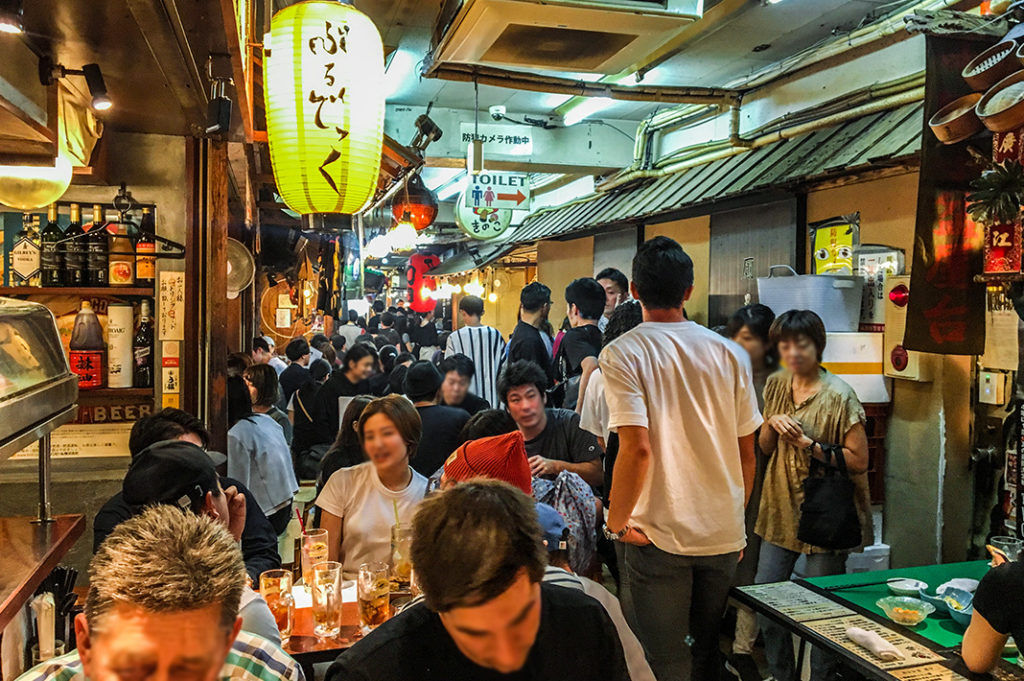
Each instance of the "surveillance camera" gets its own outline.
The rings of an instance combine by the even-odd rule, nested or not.
[[[500,121],[505,116],[506,112],[506,107],[503,105],[497,105],[489,107],[489,112],[492,118],[496,121]]]

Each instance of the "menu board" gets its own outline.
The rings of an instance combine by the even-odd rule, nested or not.
[[[740,587],[739,590],[796,622],[805,622],[821,619],[841,617],[855,614],[852,610],[820,594],[793,582],[772,583]]]
[[[844,648],[878,668],[887,670],[904,668],[934,662],[943,662],[944,658],[923,645],[913,641],[899,633],[862,615],[849,616],[806,623],[804,626]],[[904,659],[889,661],[882,660],[866,649],[850,640],[845,634],[850,627],[856,627],[878,634],[904,654]]]
[[[889,673],[901,681],[967,681],[967,679],[953,670],[938,664],[930,664],[911,668],[894,670]]]

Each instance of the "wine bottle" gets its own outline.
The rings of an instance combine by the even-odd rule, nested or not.
[[[140,304],[139,323],[133,339],[134,370],[133,379],[133,385],[137,388],[148,388],[153,386],[154,375],[153,362],[153,343],[154,337],[153,330],[150,320],[150,301],[144,298]]]
[[[93,221],[87,230],[86,245],[87,285],[94,287],[104,287],[108,285],[108,266],[109,234],[106,229],[103,206],[97,203],[93,207]]]
[[[129,287],[135,284],[135,263],[134,247],[128,233],[128,225],[122,222],[108,224],[107,229],[110,233],[109,243],[108,274],[108,282],[111,287]]]
[[[61,245],[57,243],[64,237],[64,233],[61,229],[58,222],[58,212],[57,203],[49,205],[48,214],[48,223],[40,234],[41,249],[42,287],[60,287],[65,285],[65,269]]]
[[[86,267],[86,251],[85,232],[81,223],[80,205],[72,203],[70,207],[70,223],[64,238],[78,237],[73,240],[65,241],[61,246],[65,271],[65,285],[73,287],[87,286]]]
[[[29,213],[24,213],[23,218],[22,229],[17,233],[15,242],[9,256],[10,262],[11,286],[20,286],[39,287],[41,278],[40,273],[40,243],[38,231],[33,228],[33,216]]]
[[[142,211],[142,218],[135,247],[136,256],[135,265],[135,276],[138,286],[153,286],[155,282],[156,250],[156,243],[154,238],[155,230],[155,222],[150,208],[144,207]]]
[[[76,316],[69,345],[70,370],[79,377],[79,390],[101,388],[104,386],[106,345],[103,340],[102,328],[89,300],[83,300],[79,311]]]

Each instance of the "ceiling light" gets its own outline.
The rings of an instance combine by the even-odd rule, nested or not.
[[[461,174],[440,187],[436,191],[436,197],[439,201],[443,201],[457,195],[467,188],[467,179],[463,173],[459,173]]]
[[[64,78],[70,75],[80,75],[85,77],[91,98],[91,107],[97,111],[106,111],[112,108],[113,102],[109,96],[101,70],[98,64],[93,63],[84,65],[81,69],[69,69],[60,64],[55,64],[50,57],[40,57],[39,68],[39,77],[42,84],[48,86],[52,84],[55,79]]]
[[[572,126],[609,107],[615,101],[607,97],[594,97],[582,101],[569,109],[563,116],[563,122],[565,126]]]
[[[23,18],[23,4],[21,0],[0,0],[0,33],[16,34],[20,34],[24,32]]]
[[[409,51],[398,49],[391,57],[384,76],[384,91],[386,100],[390,100],[399,94],[404,88],[409,86],[414,80],[413,70],[417,62]]]

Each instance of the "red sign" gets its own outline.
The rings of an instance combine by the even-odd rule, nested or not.
[[[1022,235],[1020,222],[1005,224],[985,225],[984,260],[984,273],[1017,273],[1021,271],[1021,249]]]

